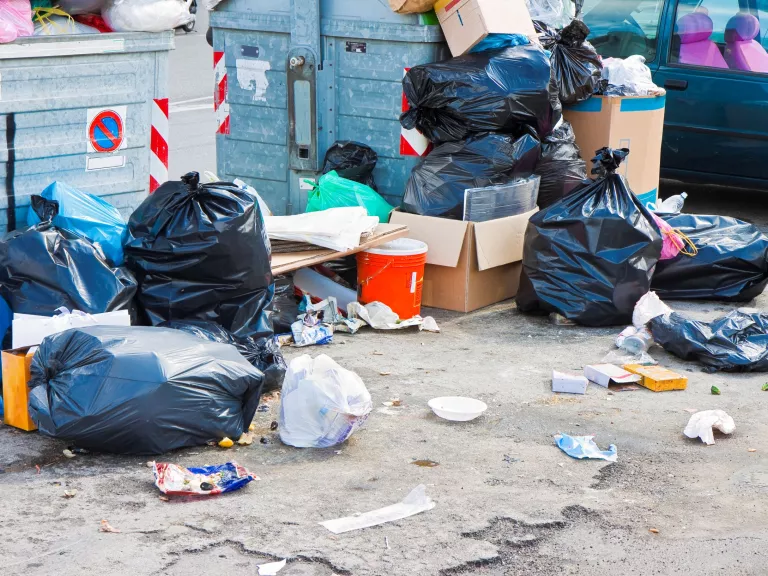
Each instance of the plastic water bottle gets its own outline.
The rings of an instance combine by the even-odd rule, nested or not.
[[[617,346],[629,353],[635,355],[647,352],[653,343],[653,337],[650,331],[646,328],[637,329],[630,325],[620,333],[616,340]]]
[[[687,194],[686,192],[682,192],[681,194],[672,196],[662,201],[657,208],[655,212],[667,214],[678,214],[682,211]]]

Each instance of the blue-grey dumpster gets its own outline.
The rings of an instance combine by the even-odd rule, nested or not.
[[[173,32],[158,33],[123,33],[92,35],[31,37],[0,45],[0,234],[24,225],[30,196],[39,193],[55,179],[105,198],[127,215],[158,185],[167,180],[168,143],[168,55],[174,44]]]
[[[223,0],[211,15],[216,75],[214,99],[218,117],[217,170],[220,179],[240,178],[255,187],[276,214],[303,213],[310,183],[318,178],[326,150],[337,140],[353,140],[369,145],[380,156],[374,175],[379,191],[392,205],[400,205],[406,181],[419,157],[401,154],[401,127],[398,120],[403,109],[402,80],[406,68],[450,57],[439,25],[433,13],[426,15],[402,15],[392,12],[386,0]]]

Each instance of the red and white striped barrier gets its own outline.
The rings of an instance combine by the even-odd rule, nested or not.
[[[216,114],[217,122],[217,133],[225,135],[230,135],[230,107],[227,101],[228,89],[228,80],[224,56],[224,52],[214,52],[214,75],[215,79],[214,98],[214,110]]]
[[[424,156],[431,150],[432,146],[428,139],[424,136],[416,129],[406,129],[401,127],[400,144],[400,155],[405,156]],[[409,105],[404,92],[402,98],[402,113],[410,109]],[[404,78],[410,68],[405,68],[403,74]]]
[[[169,98],[153,99],[151,119],[150,164],[149,191],[150,193],[154,192],[160,185],[168,181],[168,169],[169,153],[168,149],[169,131]]]

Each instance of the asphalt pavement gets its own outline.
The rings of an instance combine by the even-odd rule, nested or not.
[[[215,140],[216,123],[213,108],[213,51],[206,41],[205,36],[208,26],[208,12],[201,8],[198,12],[195,30],[191,33],[176,31],[176,49],[170,53],[170,76],[169,80],[170,98],[170,138],[169,177],[173,181],[188,171],[216,171]]]

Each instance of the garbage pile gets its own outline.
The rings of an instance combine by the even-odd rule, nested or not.
[[[197,173],[189,173],[179,182],[166,182],[132,213],[128,223],[106,200],[56,181],[31,200],[27,228],[9,233],[0,242],[0,293],[3,305],[5,348],[22,346],[34,353],[29,381],[29,416],[42,433],[74,442],[81,448],[127,454],[155,454],[230,437],[239,438],[247,431],[263,393],[280,389],[287,367],[275,339],[268,309],[274,294],[269,245],[258,200],[234,183],[200,184]]]
[[[190,31],[194,25],[196,9],[194,3],[189,6],[177,0],[59,0],[55,2],[48,0],[3,0],[0,12],[0,43],[12,42],[21,37],[97,34],[115,32],[160,32],[182,27]]]

